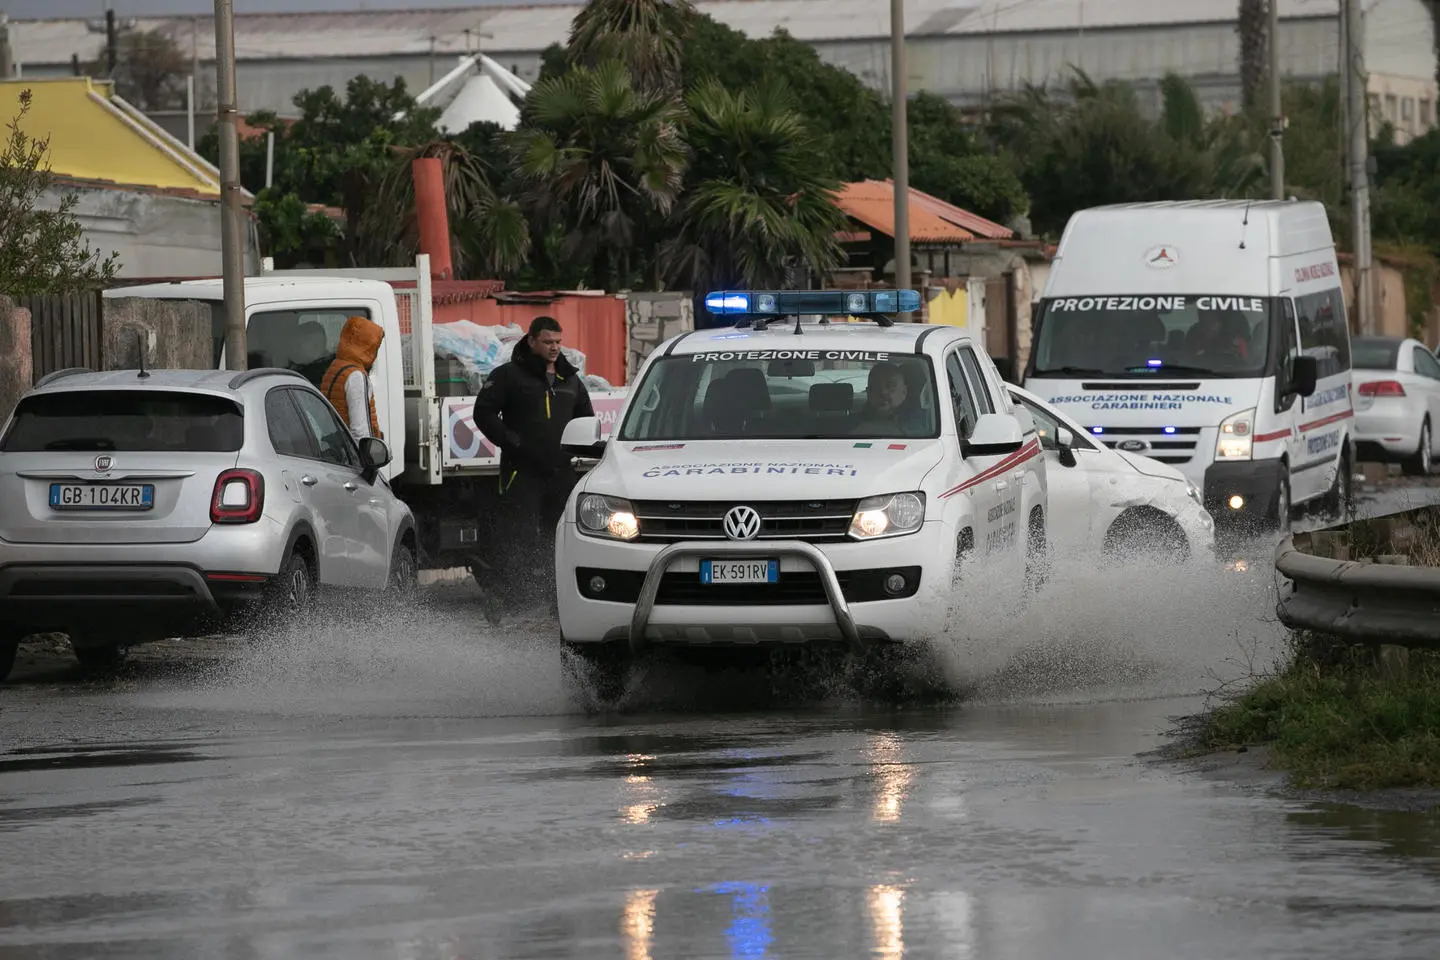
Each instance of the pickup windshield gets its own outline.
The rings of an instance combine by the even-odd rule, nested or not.
[[[927,357],[866,351],[784,350],[776,351],[723,351],[667,357],[654,362],[639,385],[618,436],[621,441],[688,441],[714,439],[930,438],[939,436],[933,370]]]
[[[1267,366],[1271,323],[1279,308],[1276,298],[1216,295],[1116,296],[1051,298],[1041,302],[1032,376],[1133,378],[1177,375],[1212,378],[1246,378],[1263,376]]]

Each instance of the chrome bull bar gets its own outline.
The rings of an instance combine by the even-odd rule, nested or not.
[[[763,559],[788,557],[805,559],[811,563],[819,576],[838,629],[846,643],[857,652],[863,647],[860,636],[832,564],[824,553],[811,544],[802,541],[778,540],[758,544],[753,541],[733,541],[671,544],[654,556],[647,569],[645,579],[633,611],[628,640],[633,655],[640,655],[647,645],[646,633],[663,577],[672,563],[679,559],[744,558]]]

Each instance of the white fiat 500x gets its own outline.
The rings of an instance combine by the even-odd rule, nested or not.
[[[859,651],[877,644],[924,641],[943,631],[960,568],[983,570],[985,592],[1024,595],[1026,582],[1039,579],[1046,553],[1046,466],[1032,419],[1016,407],[989,356],[958,327],[892,323],[891,315],[920,307],[915,291],[721,292],[706,296],[709,313],[734,320],[733,326],[695,331],[664,342],[648,359],[627,399],[618,430],[602,445],[598,421],[588,418],[570,422],[563,438],[568,450],[600,460],[577,484],[557,531],[556,565],[559,617],[565,645],[595,666],[597,681],[623,685],[627,660],[653,643],[673,646],[838,643]]]

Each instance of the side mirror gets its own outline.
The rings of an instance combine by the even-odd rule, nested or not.
[[[1022,447],[1024,440],[1021,425],[1016,417],[1004,414],[993,413],[980,415],[969,439],[962,444],[963,456],[1002,456],[1016,452]]]
[[[1056,438],[1057,442],[1057,459],[1064,467],[1073,467],[1077,465],[1077,459],[1073,448],[1075,439],[1073,432],[1066,427],[1060,426],[1057,430]]]
[[[366,437],[361,439],[358,445],[359,458],[362,468],[362,474],[367,483],[373,483],[379,471],[391,462],[391,453],[387,444],[381,439],[374,437]]]
[[[1289,391],[1301,397],[1310,397],[1316,390],[1318,378],[1318,361],[1314,356],[1298,355],[1290,359],[1289,382]]]
[[[561,445],[566,452],[576,456],[596,458],[603,454],[605,443],[601,436],[601,421],[594,416],[572,419],[566,426],[562,434]]]

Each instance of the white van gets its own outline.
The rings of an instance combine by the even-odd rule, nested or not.
[[[1227,200],[1121,204],[1078,211],[1069,221],[1060,242],[1034,321],[1023,386],[1075,418],[1105,445],[1174,465],[1199,487],[1220,532],[1245,534],[1287,528],[1295,505],[1320,502],[1332,513],[1349,506],[1353,462],[1350,337],[1334,244],[1324,206],[1316,202]]]

